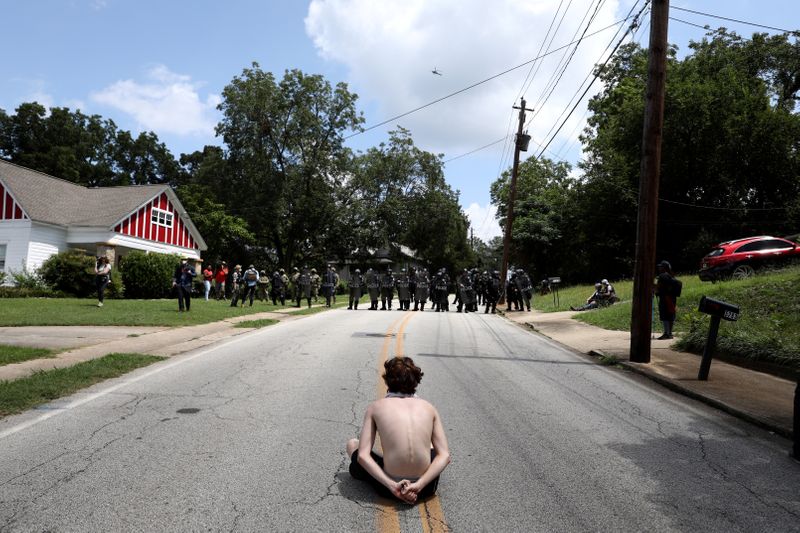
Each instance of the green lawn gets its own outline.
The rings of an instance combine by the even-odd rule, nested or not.
[[[17,363],[33,359],[46,358],[53,358],[58,351],[42,348],[34,348],[0,344],[0,366],[10,364]]]
[[[782,364],[800,369],[800,267],[792,267],[777,271],[764,273],[743,281],[727,281],[714,284],[700,281],[696,275],[679,275],[683,285],[682,295],[678,301],[678,317],[674,329],[681,337],[677,344],[679,348],[695,352],[702,352],[708,329],[709,317],[696,311],[699,301],[703,295],[739,305],[741,309],[740,319],[734,323],[723,321],[720,330],[717,349],[734,355]],[[628,331],[630,327],[632,281],[621,281],[612,283],[622,301],[608,308],[582,312],[575,316],[578,320],[607,329]],[[537,296],[534,301],[535,308],[546,312],[568,310],[570,305],[581,305],[593,291],[593,285],[566,288],[560,291],[561,304],[557,309],[553,305],[552,295]],[[656,308],[655,329],[660,332]]]
[[[283,307],[256,301],[253,306],[231,308],[229,302],[192,299],[191,312],[178,312],[177,300],[106,300],[104,308],[97,308],[95,300],[70,298],[1,298],[0,303],[0,326],[94,325],[99,326],[177,326],[200,324],[217,321],[232,317],[267,311],[273,311]]]
[[[15,414],[70,394],[104,380],[116,377],[136,369],[164,359],[163,357],[138,354],[114,353],[104,357],[76,364],[71,367],[38,372],[29,377],[11,381],[0,381],[0,417]]]

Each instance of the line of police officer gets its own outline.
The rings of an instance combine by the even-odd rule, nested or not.
[[[498,271],[480,273],[477,269],[464,269],[452,282],[445,267],[430,275],[427,269],[402,269],[396,276],[389,267],[383,274],[370,267],[362,276],[361,269],[356,269],[348,282],[349,296],[349,309],[357,309],[359,300],[363,294],[369,294],[370,310],[378,310],[379,301],[381,310],[391,310],[396,291],[400,310],[410,310],[410,303],[414,301],[414,311],[423,311],[429,299],[434,312],[446,312],[450,310],[449,294],[452,285],[455,293],[454,304],[458,313],[478,312],[478,305],[484,305],[484,313],[494,313],[503,287]],[[336,301],[336,288],[339,283],[339,276],[332,264],[327,266],[321,277],[315,269],[294,267],[290,277],[282,268],[272,274],[270,279],[262,269],[258,282],[260,294],[269,295],[274,306],[279,301],[284,306],[288,297],[299,308],[304,299],[310,308],[312,298],[316,301],[319,295],[324,296],[327,308]],[[511,311],[513,305],[518,310],[531,309],[532,287],[530,279],[523,270],[511,268],[505,290],[508,304],[507,311]]]
[[[358,309],[359,300],[363,294],[368,294],[370,302],[369,310],[378,310],[379,298],[381,305],[380,310],[391,310],[395,291],[400,305],[399,310],[410,310],[410,302],[414,301],[414,311],[424,311],[426,303],[430,300],[432,309],[436,312],[447,312],[450,308],[449,296],[452,280],[444,267],[432,275],[425,269],[403,269],[395,276],[390,268],[381,274],[370,267],[362,276],[361,269],[356,269],[348,283],[349,291],[349,309]],[[456,296],[453,304],[457,304],[457,313],[478,312],[478,305],[484,305],[484,314],[496,313],[496,305],[503,288],[498,271],[481,273],[476,269],[469,270],[464,269],[452,283]],[[532,290],[530,280],[522,270],[516,270],[512,275],[510,283],[513,287],[507,287],[507,292],[514,301],[530,309]]]

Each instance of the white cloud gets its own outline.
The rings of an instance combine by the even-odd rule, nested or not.
[[[495,218],[496,208],[493,204],[482,206],[474,201],[465,209],[465,213],[470,221],[471,227],[476,237],[487,243],[494,237],[502,235],[502,230]]]
[[[372,0],[311,0],[305,23],[307,32],[322,57],[346,65],[354,90],[378,109],[375,115],[366,117],[368,126],[432,101],[536,57],[559,3],[545,0],[499,0],[490,3],[483,0],[408,0],[404,2],[376,2]],[[517,119],[511,105],[519,105],[519,94],[529,70],[526,66],[395,122],[411,130],[417,143],[424,149],[455,156],[507,135],[511,116]],[[544,59],[530,87],[525,93],[528,107],[538,108],[528,132],[540,143],[544,140],[582,81],[600,59],[614,33],[612,29],[584,40],[552,95],[543,107],[538,102],[564,53],[560,50]],[[551,50],[572,41],[584,15],[594,4],[593,0],[573,0],[555,36]],[[605,2],[588,33],[611,24],[622,17],[617,12],[621,0]],[[573,139],[581,129],[575,125],[583,120],[583,106],[579,108],[552,144],[551,149]],[[443,76],[431,74],[435,66]]]
[[[200,84],[192,81],[190,76],[174,73],[163,65],[157,65],[147,72],[147,81],[143,83],[132,80],[120,80],[101,90],[91,94],[91,99],[95,102],[120,110],[132,116],[141,128],[161,134],[212,136],[216,121],[215,108],[221,100],[218,95],[210,94],[203,99],[199,93]]]

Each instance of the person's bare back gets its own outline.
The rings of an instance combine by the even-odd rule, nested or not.
[[[388,397],[374,402],[371,407],[371,414],[380,437],[383,450],[384,466],[386,473],[395,478],[417,479],[423,475],[431,463],[431,450],[434,422],[437,418],[435,409],[430,403],[422,399],[413,397],[404,398]]]
[[[414,392],[423,374],[410,358],[395,358],[385,363],[386,372],[384,376],[390,391],[386,398],[380,399],[370,404],[366,411],[360,439],[351,439],[347,446],[347,452],[351,457],[350,471],[354,478],[368,480],[381,492],[387,489],[392,495],[409,503],[415,503],[418,496],[426,497],[434,493],[438,484],[438,477],[451,460],[443,427],[437,411],[428,401],[415,397]],[[384,452],[382,457],[373,451],[373,446],[378,435]]]

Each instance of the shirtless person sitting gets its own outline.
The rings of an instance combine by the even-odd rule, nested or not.
[[[444,430],[437,410],[428,402],[417,397],[415,391],[424,373],[409,357],[400,358],[394,357],[384,364],[385,372],[383,376],[389,391],[386,397],[371,403],[366,410],[360,439],[350,439],[347,444],[347,453],[351,457],[350,472],[353,477],[370,483],[384,497],[395,497],[410,504],[435,494],[440,474],[450,462],[450,455]],[[384,456],[380,456],[372,450],[377,434],[380,435]]]

